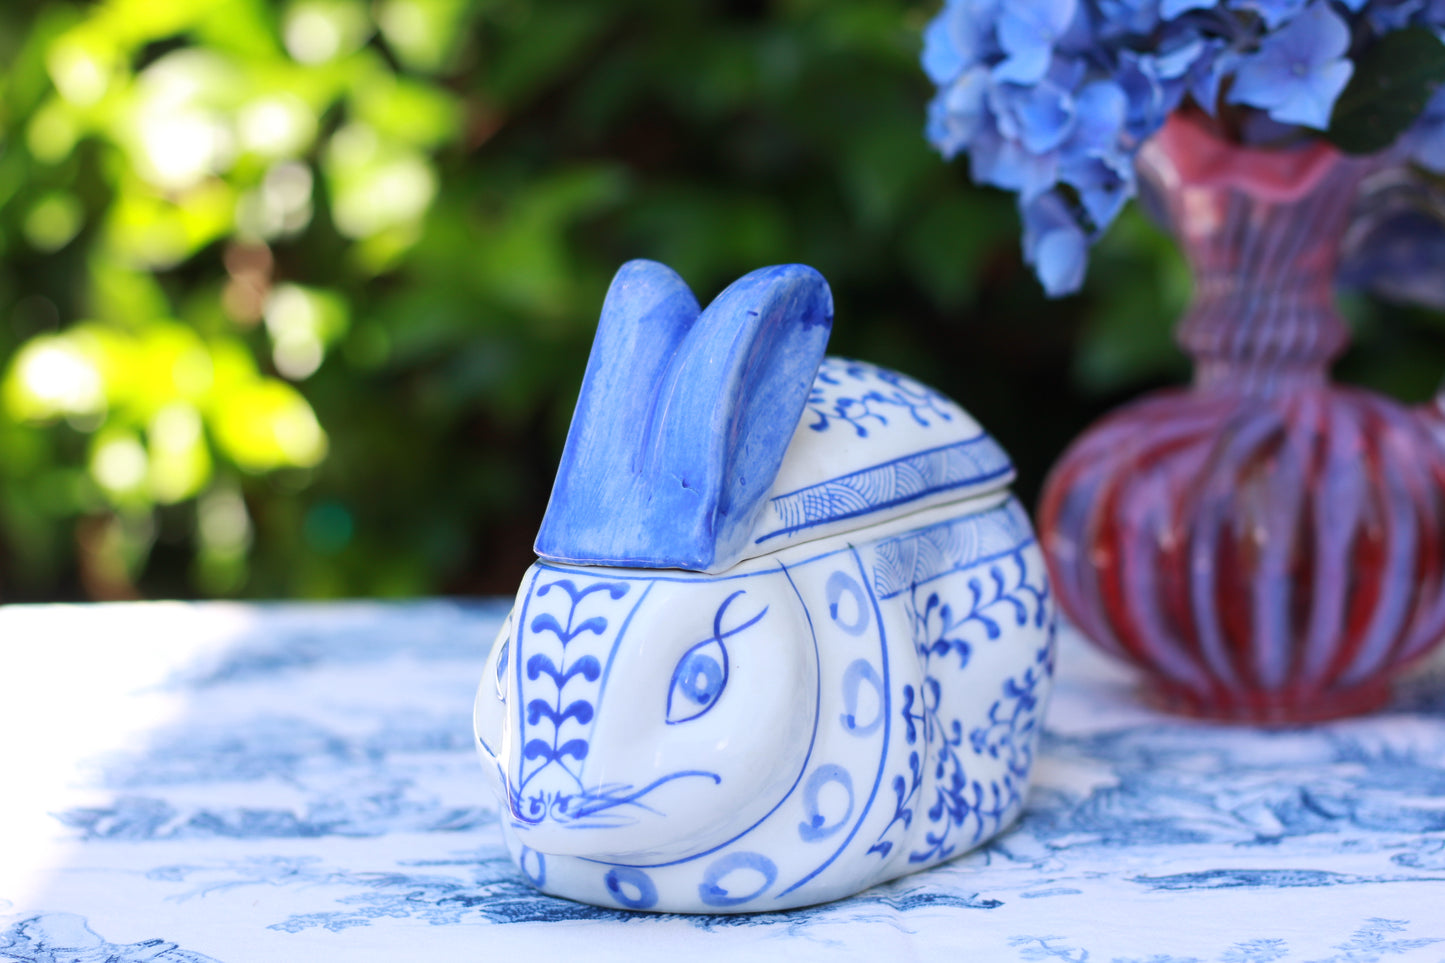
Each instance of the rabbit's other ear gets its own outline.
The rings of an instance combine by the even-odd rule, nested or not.
[[[756,270],[733,283],[704,311],[681,346],[656,400],[655,426],[643,467],[656,486],[648,511],[648,530],[667,540],[651,539],[653,553],[680,567],[718,571],[745,556],[748,539],[800,419],[826,347],[833,316],[832,294],[821,274],[805,265],[782,265]]]
[[[656,394],[679,347],[699,315],[700,307],[684,280],[669,267],[653,261],[633,260],[620,267],[608,290],[549,503],[534,547],[539,555],[565,560],[597,561],[596,552],[605,550],[615,513],[636,500],[638,466],[655,405]]]

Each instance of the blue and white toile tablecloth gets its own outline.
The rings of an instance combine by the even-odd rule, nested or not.
[[[840,903],[765,917],[656,917],[579,905],[533,892],[507,859],[473,751],[469,707],[502,607],[431,603],[261,606],[173,603],[0,609],[0,960],[189,963],[268,961],[536,960],[913,959],[1272,963],[1276,961],[1445,961],[1445,662],[1438,661],[1403,686],[1393,708],[1379,716],[1305,729],[1269,731],[1213,726],[1160,716],[1139,705],[1128,674],[1064,633],[1055,695],[1029,807],[1021,825],[984,850]]]

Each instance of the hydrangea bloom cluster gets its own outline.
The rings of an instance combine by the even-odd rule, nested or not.
[[[1084,278],[1089,245],[1113,220],[1136,190],[1134,158],[1140,146],[1187,97],[1211,113],[1232,104],[1251,109],[1257,123],[1277,129],[1281,125],[1324,130],[1355,68],[1350,56],[1373,37],[1409,26],[1428,26],[1445,38],[1445,0],[950,0],[926,31],[922,66],[939,88],[929,110],[928,137],[948,158],[966,151],[974,180],[1018,193],[1025,256],[1051,297],[1076,291]],[[1430,103],[1412,135],[1417,158],[1437,171],[1445,167],[1445,93]]]

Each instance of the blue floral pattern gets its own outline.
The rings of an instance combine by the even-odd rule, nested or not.
[[[92,960],[107,963],[218,963],[214,958],[182,949],[177,944],[160,939],[150,939],[135,943],[119,944],[107,940],[92,930],[85,918],[69,913],[49,913],[18,921],[0,933],[0,951],[8,960],[22,960],[28,963],[75,963]]]
[[[514,788],[511,809],[516,818],[533,823],[547,817],[569,819],[580,817],[575,808],[584,789],[576,768],[588,755],[588,734],[594,719],[604,661],[618,635],[619,613],[612,604],[621,601],[633,587],[627,583],[592,580],[579,586],[575,580],[539,574],[529,599],[536,607],[521,611],[522,632],[531,635],[528,646],[519,645],[514,667],[520,692],[523,676],[532,683],[526,690],[530,697],[516,707],[521,715],[523,768],[521,783]]]
[[[539,943],[594,959],[738,958],[765,953],[799,961],[954,956],[964,941],[976,958],[1004,960],[1441,963],[1445,950],[1439,896],[1445,856],[1445,661],[1404,684],[1392,708],[1378,716],[1301,729],[1265,730],[1204,725],[1154,714],[1131,693],[1129,676],[1061,630],[1054,695],[1032,766],[1034,787],[1016,827],[979,851],[833,904],[774,914],[665,917],[556,899],[538,892],[509,856],[480,785],[468,706],[505,607],[425,603],[394,606],[188,606],[184,622],[167,621],[176,606],[0,610],[0,639],[46,638],[23,662],[31,681],[5,709],[42,732],[73,718],[99,690],[118,684],[105,725],[129,733],[103,754],[56,755],[52,767],[69,775],[26,777],[20,739],[0,743],[11,819],[0,825],[0,958],[32,962],[204,963],[307,958],[412,959],[535,956]],[[944,736],[960,721],[959,759],[995,750],[1013,768],[1030,764],[1008,736],[1028,724],[1029,679],[1021,676],[971,713],[936,714]],[[960,631],[905,583],[921,623],[915,643],[946,643],[930,660],[938,667],[987,656],[987,629],[972,620]],[[151,665],[127,681],[75,671],[113,654],[121,638]],[[892,777],[912,773],[890,769],[874,806],[893,816]],[[874,720],[860,701],[852,723],[865,730]],[[902,699],[889,709],[895,731],[905,729]],[[13,647],[0,650],[0,670],[16,670]],[[990,618],[1011,619],[1006,602],[983,609]],[[838,618],[853,620],[842,581]],[[922,721],[914,718],[916,745],[927,745]],[[955,825],[947,843],[973,832]],[[922,821],[932,798],[912,808]]]
[[[986,434],[912,454],[794,491],[775,496],[770,500],[781,524],[755,538],[756,545],[818,525],[858,517],[884,509],[919,501],[943,492],[966,494],[961,489],[1005,484],[1013,475],[1011,462],[996,441]]]
[[[753,555],[842,530],[854,530],[927,507],[1002,491],[1013,477],[1013,467],[1005,451],[958,406],[932,389],[896,372],[863,362],[824,356],[816,374],[784,468],[750,537]],[[822,465],[848,467],[841,474],[823,475]],[[840,463],[837,454],[840,450],[849,456]]]
[[[814,432],[826,432],[834,429],[848,431],[860,438],[869,437],[870,430],[888,426],[893,419],[904,419],[924,429],[951,422],[954,417],[947,409],[953,404],[936,391],[899,373],[870,364],[830,356],[823,359],[806,403],[805,424]]]
[[[1053,673],[1054,611],[1040,560],[1028,541],[1005,556],[963,573],[953,566],[911,586],[909,601],[913,645],[923,666],[922,686],[903,685],[900,712],[909,753],[907,771],[894,776],[895,814],[870,850],[885,858],[894,847],[895,828],[908,829],[919,815],[929,823],[921,847],[909,851],[909,863],[926,864],[943,860],[993,834],[1019,815],[1033,762],[1033,748],[1043,706],[1044,686]],[[968,666],[975,646],[999,644],[1005,622],[1018,628],[1030,624],[1047,629],[1046,640],[1022,674],[1006,679],[983,720],[969,727],[960,716],[970,709],[944,697],[949,682]],[[974,758],[1006,759],[1001,776],[984,780],[972,776]],[[923,775],[932,768],[931,784]],[[964,586],[948,586],[948,579]]]
[[[495,663],[511,662],[515,676],[499,707],[484,684],[477,710],[492,722],[478,723],[485,769],[508,801],[505,829],[517,866],[547,892],[627,909],[758,911],[806,904],[856,893],[861,888],[972,850],[1010,824],[1021,810],[1046,701],[1054,612],[1041,557],[1020,506],[1014,501],[878,540],[805,543],[773,557],[770,562],[720,576],[539,565],[530,570],[518,603],[517,626],[499,642]],[[729,651],[735,636],[763,623],[751,634],[754,665],[787,682],[775,690],[760,674],[748,682],[731,682]],[[664,720],[637,708],[655,702],[659,652],[674,652]],[[592,597],[605,607],[625,598],[638,600],[616,633],[602,614],[580,608]],[[592,750],[583,724],[596,717],[622,719],[606,729],[611,740]],[[722,701],[730,707],[703,740],[686,728]],[[677,779],[701,780],[671,802],[641,799]],[[767,739],[739,747],[738,726],[795,734],[787,739]],[[896,810],[891,820],[875,803],[887,797],[888,773],[901,767],[913,777],[892,776]],[[911,558],[908,592],[878,593],[898,577],[900,558]],[[590,787],[595,772],[648,785]],[[584,841],[557,835],[552,823],[593,830]],[[710,635],[694,643],[690,634],[713,607]],[[519,739],[498,722],[520,711]],[[568,653],[574,639],[596,639],[597,648]],[[571,607],[549,606],[548,595],[562,588]],[[562,692],[575,672],[588,682],[582,690]],[[750,782],[746,770],[778,774],[767,782]],[[886,861],[895,846],[908,849],[907,861]],[[708,836],[722,822],[729,833]],[[771,656],[756,652],[762,637]]]
[[[874,585],[880,599],[889,599],[948,573],[1012,556],[1034,541],[1025,509],[1014,499],[997,507],[964,520],[939,524],[914,533],[887,540],[878,546]],[[991,573],[999,599],[1007,593]],[[1026,593],[1022,574],[1014,588]],[[981,591],[970,582],[967,587],[970,593]],[[977,598],[973,610],[979,610]]]

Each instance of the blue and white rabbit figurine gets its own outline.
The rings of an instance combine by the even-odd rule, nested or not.
[[[1007,488],[1013,469],[1001,448],[958,405],[907,377],[864,363],[823,356],[832,320],[832,295],[820,274],[799,264],[765,268],[741,278],[703,311],[679,276],[661,264],[637,260],[621,267],[608,294],[532,567],[490,655],[473,714],[479,750],[500,802],[505,839],[523,875],[547,893],[610,907],[693,913],[773,911],[836,899],[968,851],[1008,827],[1022,809],[1052,674],[1055,606],[1029,520]]]

